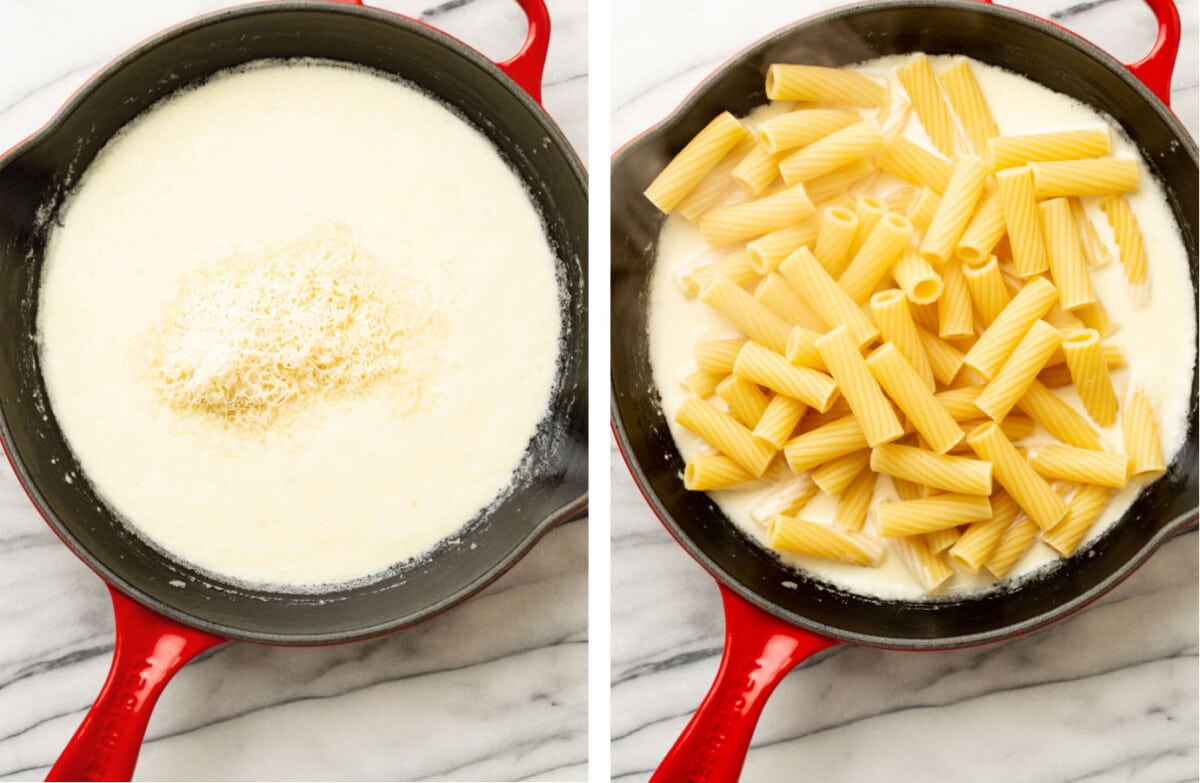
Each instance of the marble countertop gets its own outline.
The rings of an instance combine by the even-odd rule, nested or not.
[[[790,673],[776,690],[759,721],[742,779],[748,781],[836,780],[842,783],[897,781],[1160,783],[1198,780],[1197,653],[1197,535],[1193,530],[1166,544],[1146,566],[1098,603],[1044,631],[1006,643],[958,651],[917,653],[841,647]],[[614,446],[612,457],[612,779],[626,782],[645,781],[689,720],[715,676],[723,640],[721,603],[715,583],[668,535],[639,494]],[[766,0],[737,7],[713,0],[636,3],[626,0],[613,3],[612,145],[615,149],[665,116],[708,73],[735,52],[784,24],[838,4],[819,0]],[[1052,17],[1126,61],[1138,59],[1153,41],[1153,20],[1140,0],[1004,0],[1004,4]],[[1194,138],[1197,134],[1197,8],[1194,2],[1180,2],[1185,33],[1172,88],[1172,104]]]
[[[242,644],[227,645],[184,668],[166,690],[151,720],[136,779],[443,780],[584,780],[587,776],[587,521],[552,530],[529,555],[490,588],[456,610],[407,631],[372,641],[321,648],[294,649]],[[114,643],[110,604],[102,583],[61,544],[31,506],[6,464],[0,465],[0,779],[41,779],[76,728],[104,680]],[[71,92],[108,60],[147,35],[206,11],[232,4],[226,0],[144,0],[116,3],[0,2],[0,151],[8,148],[47,121]],[[553,33],[545,79],[544,104],[582,156],[586,158],[587,6],[584,0],[550,0]],[[524,41],[525,20],[512,0],[449,2],[390,0],[371,4],[422,18],[497,59],[508,57]]]

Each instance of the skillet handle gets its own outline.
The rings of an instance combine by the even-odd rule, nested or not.
[[[116,638],[112,664],[105,683],[91,709],[46,778],[50,781],[81,780],[131,780],[151,712],[166,683],[181,667],[199,653],[228,640],[180,624],[146,609],[110,586],[116,627]]]
[[[1175,0],[1144,0],[1153,12],[1157,20],[1158,30],[1156,39],[1150,51],[1144,58],[1127,66],[1134,76],[1138,79],[1169,107],[1171,78],[1176,62],[1180,45],[1181,27],[1179,12]]]
[[[735,783],[739,778],[756,724],[768,698],[782,678],[801,661],[837,642],[795,627],[756,607],[720,584],[726,621],[725,646],[721,663],[713,685],[692,719],[650,779],[652,783]]]
[[[544,0],[516,0],[525,14],[528,26],[527,36],[519,51],[509,59],[497,63],[497,66],[541,106],[542,100],[541,90],[543,74],[548,51],[551,27],[549,14]],[[333,0],[331,1],[363,6],[363,0]]]
[[[1156,39],[1149,53],[1140,60],[1125,67],[1167,106],[1170,107],[1170,88],[1171,78],[1177,59],[1181,36],[1181,25],[1179,13],[1175,0],[1143,0],[1156,17],[1158,29]],[[992,4],[993,0],[978,0],[983,3]]]
[[[547,56],[550,37],[550,18],[544,0],[517,0],[525,14],[528,22],[527,36],[520,50],[508,60],[497,63],[498,67],[510,77],[541,106],[542,100],[542,79]]]

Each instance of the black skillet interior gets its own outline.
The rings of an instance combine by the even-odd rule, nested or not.
[[[1040,579],[1025,581],[1015,588],[967,599],[926,602],[886,602],[849,594],[797,574],[738,532],[703,493],[685,492],[680,477],[684,470],[655,395],[647,347],[647,286],[662,218],[640,192],[685,143],[722,109],[740,115],[765,102],[763,83],[767,65],[777,61],[838,66],[896,53],[962,54],[1012,70],[1110,114],[1139,145],[1154,172],[1165,184],[1189,255],[1195,299],[1197,251],[1197,154],[1195,141],[1120,64],[1104,53],[1051,26],[1005,8],[945,2],[864,4],[829,13],[784,29],[738,55],[698,88],[672,116],[629,144],[614,160],[612,171],[612,363],[614,427],[635,478],[672,533],[705,568],[747,600],[792,623],[827,636],[860,643],[907,648],[949,647],[990,641],[1037,628],[1096,598],[1143,562],[1164,539],[1195,519],[1197,500],[1196,367],[1179,367],[1193,376],[1187,443],[1173,458],[1168,473],[1144,492],[1115,529]]]
[[[167,616],[234,638],[283,643],[329,642],[369,636],[407,625],[443,610],[475,592],[505,570],[555,522],[583,507],[586,495],[586,280],[587,206],[584,170],[564,137],[533,101],[481,55],[419,24],[382,12],[328,3],[273,3],[221,12],[187,24],[139,46],[87,86],[49,128],[0,163],[0,288],[3,292],[2,326],[8,338],[0,343],[0,405],[5,443],[21,480],[49,523],[85,561],[124,591]],[[564,337],[558,386],[550,409],[524,459],[526,477],[505,501],[472,522],[456,542],[374,584],[308,596],[247,589],[201,574],[159,553],[128,532],[103,506],[87,481],[65,482],[67,470],[86,476],[74,460],[46,402],[34,340],[38,284],[48,223],[39,219],[39,210],[56,209],[80,172],[118,129],[159,98],[221,70],[256,58],[323,57],[368,66],[402,77],[446,102],[493,141],[526,184],[542,214],[559,259]]]

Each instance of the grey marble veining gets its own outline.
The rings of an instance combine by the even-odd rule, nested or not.
[[[1197,534],[1193,531],[1166,544],[1144,567],[1102,600],[1046,630],[1001,644],[948,652],[898,652],[839,646],[786,676],[762,713],[742,779],[756,782],[810,780],[867,783],[902,780],[1026,783],[1171,783],[1200,780],[1197,703]],[[720,658],[724,628],[717,585],[671,538],[642,499],[614,445],[612,460],[612,779],[644,782],[683,729],[710,686]],[[612,144],[614,149],[664,117],[712,70],[745,46],[785,24],[836,4],[819,0],[757,2],[752,13],[715,0],[645,4],[622,0],[613,3]],[[1139,59],[1154,39],[1153,18],[1140,0],[1014,0],[1003,4],[1049,16],[1127,62]],[[1172,84],[1172,106],[1192,135],[1197,136],[1197,4],[1179,3],[1185,34]],[[660,45],[664,28],[672,30],[669,46]]]
[[[372,641],[319,648],[280,648],[242,644],[225,645],[186,666],[167,688],[153,715],[137,772],[138,779],[287,780],[584,780],[587,776],[587,521],[554,530],[522,561],[485,592],[455,610],[415,628]],[[0,464],[0,779],[40,779],[78,725],[103,681],[112,651],[113,629],[109,599],[102,583],[61,544],[31,506],[5,462]],[[216,0],[142,0],[119,3],[0,2],[0,151],[39,128],[86,78],[125,48],[163,28],[229,3]],[[544,82],[544,105],[582,156],[586,149],[587,11],[585,0],[550,0],[553,33]],[[497,60],[510,56],[525,38],[525,19],[513,0],[474,0],[445,3],[394,0],[374,4],[424,19]]]

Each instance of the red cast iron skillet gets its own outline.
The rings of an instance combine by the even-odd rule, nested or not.
[[[61,539],[111,586],[117,629],[113,666],[97,702],[50,773],[51,779],[129,779],[152,707],[168,678],[198,652],[231,639],[283,645],[347,642],[398,630],[449,609],[486,586],[516,562],[550,527],[586,508],[586,277],[587,205],[585,172],[569,143],[539,105],[541,78],[549,40],[549,18],[543,0],[519,0],[530,24],[524,47],[508,62],[494,64],[467,46],[414,20],[368,8],[324,2],[275,2],[234,8],[202,16],[149,39],[112,62],[83,87],[44,128],[0,158],[0,319],[6,339],[0,341],[0,437],[16,474],[35,505]],[[75,460],[46,400],[35,343],[37,295],[48,224],[37,219],[40,210],[57,210],[80,174],[112,135],[156,100],[221,70],[256,58],[318,57],[364,65],[402,77],[442,100],[490,138],[524,182],[541,213],[558,259],[564,340],[553,402],[522,462],[529,473],[500,505],[472,520],[456,540],[372,584],[308,595],[245,588],[197,571],[151,547],[130,532],[103,503],[87,480],[67,483],[64,473],[88,474]]]
[[[1145,490],[1114,529],[1052,571],[1009,588],[980,595],[923,602],[886,601],[852,594],[797,573],[743,535],[704,494],[685,491],[681,479],[683,467],[655,393],[647,346],[648,289],[662,217],[641,192],[682,146],[722,109],[740,115],[765,102],[764,73],[771,62],[811,63],[836,66],[897,53],[963,54],[1014,71],[1110,114],[1138,144],[1155,175],[1163,180],[1188,253],[1195,299],[1197,252],[1197,146],[1165,104],[1179,38],[1179,18],[1171,0],[1147,0],[1159,19],[1159,37],[1150,56],[1128,69],[1095,46],[1056,26],[1008,8],[949,0],[861,3],[807,19],[759,41],[722,65],[666,119],[619,151],[612,164],[612,364],[613,428],[629,469],[646,498],[671,534],[719,582],[726,615],[726,647],[716,681],[700,708],[654,776],[656,782],[737,780],[759,714],[775,685],[795,665],[815,652],[841,642],[909,650],[949,649],[1009,639],[1055,622],[1103,595],[1143,563],[1165,540],[1197,519],[1196,367],[1179,367],[1193,376],[1187,443],[1173,456],[1167,473]]]

